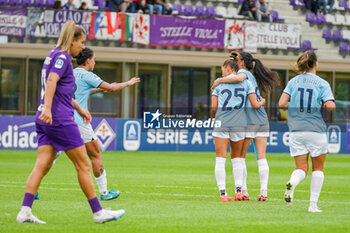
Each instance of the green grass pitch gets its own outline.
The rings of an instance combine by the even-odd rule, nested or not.
[[[255,201],[259,193],[259,180],[256,161],[253,154],[249,154],[247,159],[248,177],[248,190],[252,200],[244,202],[221,203],[216,185],[214,173],[215,153],[169,152],[103,152],[104,164],[106,168],[109,188],[115,187],[122,192],[118,199],[101,203],[105,207],[127,210],[125,216],[117,221],[103,224],[94,224],[89,206],[78,184],[74,167],[64,153],[44,179],[39,190],[41,199],[34,202],[33,213],[48,224],[44,225],[30,224],[17,224],[15,219],[22,202],[26,180],[33,167],[36,157],[36,151],[20,151],[0,150],[0,233],[27,232],[70,232],[79,233],[94,232],[99,233],[110,232],[150,232],[154,233],[187,232],[315,232],[350,232],[350,155],[328,155],[325,166],[325,179],[318,206],[325,212],[321,213],[307,213],[311,172],[307,177],[296,189],[294,205],[286,208],[283,201],[284,186],[294,168],[294,160],[287,154],[267,154],[270,170],[268,201],[263,203]],[[227,191],[230,196],[234,195],[231,161],[226,160],[226,171]]]

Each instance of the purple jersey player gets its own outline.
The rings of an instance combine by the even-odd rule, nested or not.
[[[72,98],[75,81],[71,62],[71,58],[77,56],[85,46],[86,34],[83,29],[72,21],[67,21],[63,26],[56,46],[45,60],[42,71],[41,92],[41,99],[36,118],[36,128],[38,140],[38,154],[35,166],[27,181],[25,194],[21,209],[17,216],[17,223],[30,222],[44,224],[46,223],[40,220],[32,214],[31,208],[37,191],[42,179],[50,169],[54,159],[58,151],[65,151],[67,155],[71,160],[76,168],[80,185],[91,207],[93,214],[93,220],[97,223],[101,223],[118,219],[124,215],[125,211],[121,210],[115,211],[103,209],[96,195],[89,169],[90,167],[83,140],[81,138],[77,125],[74,121],[74,107],[86,123],[91,122],[91,117],[90,113],[79,106]]]

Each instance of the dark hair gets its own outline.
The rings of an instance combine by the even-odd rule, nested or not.
[[[297,62],[294,66],[295,69],[297,73],[303,73],[308,71],[314,67],[316,62],[317,62],[317,57],[314,51],[307,51],[298,57]]]
[[[232,70],[236,72],[238,71],[238,65],[236,61],[237,60],[232,59],[229,59],[225,60],[225,61],[222,66],[225,67],[230,67],[231,69]]]
[[[262,91],[267,94],[272,91],[275,86],[280,85],[280,81],[278,73],[274,71],[271,71],[269,68],[265,67],[259,59],[255,59],[250,53],[233,51],[230,56],[231,57],[237,61],[241,60],[244,62],[245,66],[248,70],[252,70],[253,68],[253,74],[261,91]],[[255,65],[253,63],[254,61]]]
[[[86,65],[86,60],[93,57],[94,53],[90,48],[87,47],[83,49],[76,58],[78,66],[79,65]]]

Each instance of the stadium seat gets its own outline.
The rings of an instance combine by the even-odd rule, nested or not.
[[[338,25],[346,25],[345,19],[344,15],[339,14],[335,14],[335,18],[337,26]]]
[[[335,16],[331,14],[327,14],[325,17],[326,21],[330,24],[336,25]]]
[[[225,7],[221,4],[219,4],[215,9],[216,14],[221,16],[223,17],[227,17],[227,11],[226,7]]]
[[[46,0],[45,5],[46,7],[50,7],[54,5],[55,0]]]
[[[301,45],[300,49],[304,51],[309,50],[317,50],[317,48],[313,48],[311,42],[312,41],[306,40],[304,40]]]
[[[226,17],[229,18],[237,18],[241,19],[246,17],[245,16],[239,15],[239,9],[235,7],[234,6],[233,4],[229,4],[228,8],[227,6],[227,10]]]
[[[333,40],[342,41],[343,39],[342,35],[340,30],[333,30]]]
[[[304,2],[297,0],[290,0],[290,5],[294,6],[295,7],[305,7],[305,6]]]
[[[193,6],[191,5],[186,5],[184,6],[184,10],[183,14],[186,15],[194,15],[194,13]]]
[[[342,33],[343,39],[347,41],[350,41],[350,30],[343,30]]]
[[[282,18],[281,17],[280,19],[277,11],[275,11],[271,10],[270,13],[270,14],[272,18],[273,22],[283,22],[286,20]]]
[[[208,16],[217,17],[221,17],[221,15],[218,15],[216,14],[214,6],[208,6],[206,7],[206,11],[205,15]]]
[[[349,50],[349,46],[347,42],[340,42],[339,45],[339,52],[344,53],[348,53],[350,52]]]
[[[177,15],[175,14],[182,15],[183,13],[183,5],[179,4],[174,4],[173,7],[173,14],[174,14]]]
[[[326,29],[323,30],[322,38],[332,40],[333,38],[331,31],[332,30]]]
[[[339,4],[339,6],[344,8],[346,11],[350,11],[350,8],[348,6],[346,1],[340,1]]]
[[[316,23],[319,24],[330,24],[330,23],[326,21],[325,16],[321,13],[317,13],[316,18]]]
[[[105,6],[103,0],[94,0],[94,4],[92,5],[96,6],[101,10],[108,10],[109,8]]]
[[[200,5],[197,5],[194,12],[194,15],[198,16],[202,16],[206,13],[205,12],[204,6]]]
[[[33,4],[31,5],[36,6],[44,6],[44,0],[34,0]]]
[[[22,5],[22,0],[9,0],[9,3],[7,4],[12,5]]]
[[[310,23],[316,23],[316,19],[314,14],[310,12],[309,11],[306,15],[306,21]]]
[[[26,6],[31,5],[32,5],[32,0],[22,0],[22,5]]]

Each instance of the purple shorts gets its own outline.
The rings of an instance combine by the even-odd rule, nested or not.
[[[36,124],[36,129],[38,141],[38,146],[47,145],[52,145],[56,151],[64,151],[76,148],[85,145],[82,139],[77,125],[75,124],[55,126]]]

